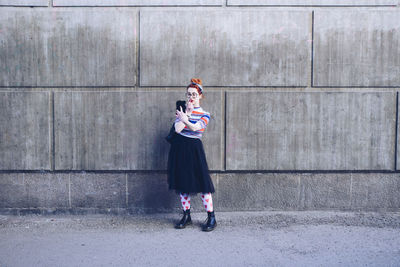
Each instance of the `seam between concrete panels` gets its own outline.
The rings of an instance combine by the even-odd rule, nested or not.
[[[54,170],[53,165],[53,130],[52,123],[53,125],[52,119],[53,121],[52,102],[52,93],[50,90],[48,97],[47,102],[48,100],[48,111],[49,113],[47,117],[48,121],[48,156],[47,161],[49,164],[49,168],[50,170]]]
[[[228,87],[222,88],[209,86],[207,90],[211,92],[219,92],[224,91],[228,93],[233,92],[253,92],[280,93],[296,92],[307,93],[368,93],[372,92],[387,93],[391,92],[396,94],[398,87],[393,88],[383,87],[374,87],[368,88],[352,87],[354,88],[346,87],[341,88],[335,87],[329,88],[303,87],[299,88],[289,87],[281,87],[277,88],[271,87]],[[159,92],[180,91],[182,87],[134,87],[124,88],[120,87],[106,88],[97,87],[91,88],[87,88],[81,87],[68,90],[64,87],[58,88],[53,88],[52,92],[68,92],[72,93],[81,92],[119,92],[117,93],[126,92]],[[37,92],[35,91],[43,92],[43,88],[32,88],[24,90],[19,90],[19,92]],[[15,91],[14,88],[0,88],[0,92],[9,92]]]
[[[298,199],[298,208],[303,208],[304,205],[303,204],[301,198],[301,175],[298,175],[298,197],[297,195]]]
[[[350,8],[365,7],[396,7],[396,5],[358,5],[360,6],[352,5],[239,5],[230,5],[230,7],[288,7],[286,8],[295,7],[330,7],[328,8],[337,7],[342,8],[346,7]]]
[[[71,173],[69,173],[68,180],[69,178],[68,183],[68,193],[69,207],[72,208],[71,197]]]
[[[129,205],[128,200],[129,193],[128,190],[128,175],[126,172],[125,177],[126,189],[126,193],[125,200],[126,206],[128,209],[128,203]]]
[[[218,170],[210,170],[210,174],[249,174],[253,173],[264,174],[336,174],[341,173],[345,174],[360,173],[369,174],[367,173],[376,174],[399,174],[400,170],[335,170],[228,170],[224,171]],[[38,173],[42,174],[51,173],[65,173],[72,174],[76,173],[83,174],[87,173],[102,174],[116,174],[120,173],[133,174],[167,174],[167,170],[57,170],[53,171],[47,170],[0,170],[0,174],[15,173]]]
[[[223,129],[224,133],[223,134],[224,138],[223,142],[224,148],[223,157],[223,170],[226,171],[227,167],[227,93],[225,90],[223,96],[224,105],[223,112],[224,110],[223,119],[223,123],[224,127]]]
[[[352,196],[353,192],[352,194],[353,189],[352,191],[353,185],[353,175],[351,172],[350,177],[350,196],[349,200],[350,204],[349,202],[349,207],[351,207],[352,203]]]
[[[394,156],[394,170],[397,171],[397,152],[398,146],[397,148],[398,138],[398,104],[399,93],[397,91],[396,93],[396,108],[395,117],[395,139]]]
[[[400,173],[400,171],[388,170],[229,170],[223,171],[213,170],[209,172],[211,173],[232,174],[248,174],[252,173],[263,174],[337,174],[341,173],[343,174],[360,173],[369,174],[367,173],[376,174],[385,174],[383,173],[392,174]]]
[[[150,89],[148,90],[155,89],[173,90],[180,89],[186,85],[176,86],[147,86],[133,85],[131,86],[0,86],[0,89],[19,89],[23,88],[30,89],[89,89],[126,89],[137,90]],[[350,89],[356,88],[359,89],[398,89],[400,86],[400,84],[396,86],[317,86],[313,85],[312,87],[308,86],[259,86],[223,86],[207,85],[207,88],[217,88],[225,90],[236,89],[284,89],[288,88],[293,89],[345,89],[349,88]]]
[[[249,8],[267,8],[271,7],[272,8],[276,7],[281,8],[308,8],[312,7],[323,8],[351,8],[349,9],[356,8],[364,8],[364,7],[368,8],[373,7],[377,8],[381,7],[385,8],[386,7],[396,7],[400,6],[400,4],[366,4],[354,5],[347,4],[349,5],[343,4],[329,4],[331,5],[325,4],[285,4],[287,5],[281,4],[228,4],[228,0],[227,1],[227,6],[229,7],[244,8],[242,7]]]
[[[400,85],[396,86],[313,86],[313,88],[382,88],[395,89],[399,87]]]
[[[139,8],[137,12],[137,23],[136,27],[137,33],[137,37],[136,46],[137,46],[135,50],[136,51],[136,55],[137,69],[136,68],[137,73],[136,78],[137,76],[137,80],[135,84],[135,87],[140,87],[140,23],[141,9]]]
[[[313,79],[314,57],[314,18],[314,10],[312,10],[311,28],[311,71],[310,75],[311,75],[310,87],[313,87]]]
[[[51,151],[50,155],[51,159],[50,161],[51,163],[51,167],[50,165],[51,170],[55,170],[55,111],[54,96],[54,92],[52,91],[50,92],[51,100],[51,105],[50,109],[51,115],[51,129],[50,127],[51,137],[50,141],[51,145]]]
[[[98,8],[111,8],[115,7],[124,8],[138,7],[153,8],[181,8],[212,7],[216,8],[220,7],[239,8],[303,8],[310,8],[314,7],[321,8],[346,8],[350,9],[355,8],[379,8],[396,7],[400,6],[397,4],[367,5],[369,4],[359,5],[324,5],[320,4],[312,5],[304,5],[298,4],[286,5],[282,5],[274,4],[276,5],[248,4],[236,4],[230,5],[227,0],[221,0],[220,4],[202,4],[172,5],[140,5],[136,4],[128,5],[117,5],[113,4],[107,5],[59,5],[55,6],[52,0],[48,0],[48,6],[38,5],[33,5],[25,4],[27,5],[4,4],[0,5],[0,7],[27,7],[32,8],[43,7],[66,8],[64,7],[83,8],[91,7]]]

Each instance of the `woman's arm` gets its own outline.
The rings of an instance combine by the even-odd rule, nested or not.
[[[179,110],[181,111],[177,110],[177,117],[179,120],[179,121],[175,123],[175,128],[176,132],[178,129],[180,133],[181,132],[186,125],[190,130],[195,131],[202,129],[202,124],[201,126],[200,122],[196,122],[195,124],[190,122],[189,119],[188,115],[181,110],[183,109]]]
[[[175,132],[178,133],[179,133],[184,129],[185,125],[182,121],[179,121],[175,122],[174,126],[175,128]]]
[[[185,127],[186,125],[190,130],[195,131],[199,130],[201,129],[201,125],[197,124],[198,123],[194,124],[190,122],[189,121],[190,115],[192,114],[193,110],[193,103],[190,101],[189,101],[186,106],[186,112],[183,112],[182,107],[181,109],[176,111],[176,116],[179,120],[176,122],[175,123],[175,132],[180,133]]]
[[[184,125],[186,125],[189,129],[193,131],[197,131],[201,129],[202,127],[199,122],[194,123],[196,124],[191,123],[188,119],[187,121],[183,121]]]
[[[195,131],[199,130],[203,127],[202,126],[199,121],[194,124],[190,122],[188,121],[190,120],[184,121],[180,120],[177,122],[175,122],[175,130],[178,134],[179,133],[185,128],[186,125],[190,130]]]

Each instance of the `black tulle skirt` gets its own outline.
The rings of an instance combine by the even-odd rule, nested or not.
[[[210,176],[203,145],[200,139],[196,138],[191,138],[176,134],[172,141],[168,158],[168,180],[169,190],[175,190],[176,194],[183,193],[187,193],[193,195],[200,193],[214,193],[215,191],[213,183]]]

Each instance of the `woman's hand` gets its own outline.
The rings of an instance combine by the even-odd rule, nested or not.
[[[179,111],[178,109],[176,112],[176,117],[181,121],[185,123],[188,123],[189,122],[188,115],[184,112],[183,111],[181,106]]]

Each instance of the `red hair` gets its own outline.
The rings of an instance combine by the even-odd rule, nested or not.
[[[192,78],[191,81],[191,82],[187,87],[186,89],[191,88],[196,88],[199,95],[203,94],[202,93],[202,91],[198,85],[197,84],[198,84],[202,85],[202,83],[201,79],[196,78]],[[192,84],[194,83],[198,83],[196,84]]]

